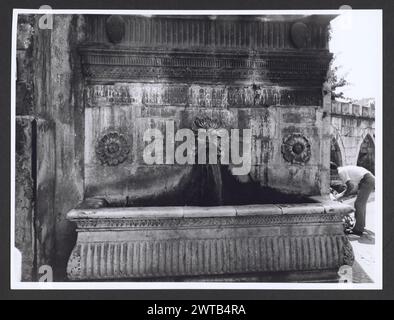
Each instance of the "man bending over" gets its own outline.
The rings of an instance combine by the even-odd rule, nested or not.
[[[351,232],[356,235],[362,236],[365,228],[366,214],[366,207],[369,197],[371,193],[375,188],[375,178],[373,174],[365,168],[357,166],[350,166],[338,167],[335,163],[331,163],[330,168],[332,174],[338,174],[343,183],[346,184],[346,188],[343,192],[336,196],[337,200],[341,198],[350,194],[354,190],[358,187],[357,197],[354,205],[355,207],[355,215],[356,223],[354,227]]]

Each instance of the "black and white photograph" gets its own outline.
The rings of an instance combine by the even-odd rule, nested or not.
[[[359,10],[347,5],[330,10],[62,10],[48,6],[35,9],[13,9],[11,96],[11,289],[298,289],[381,290],[383,285],[382,132],[382,10]]]

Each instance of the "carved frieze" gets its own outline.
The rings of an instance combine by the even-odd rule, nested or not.
[[[107,85],[95,84],[86,86],[86,107],[105,106],[121,106],[125,105],[172,106],[214,108],[259,107],[278,105],[319,106],[322,102],[321,90],[315,88],[295,89],[285,89],[274,87],[268,87],[252,85],[246,86],[235,86],[217,85],[213,86],[205,85],[187,85],[181,84],[164,86],[160,84],[123,84]]]
[[[101,229],[106,228],[115,230],[136,229],[142,229],[146,228],[155,229],[166,229],[171,230],[176,229],[204,227],[218,227],[225,226],[229,227],[242,226],[264,226],[273,224],[278,225],[299,224],[303,223],[305,224],[328,223],[339,222],[342,226],[342,214],[322,214],[303,214],[281,215],[270,215],[235,217],[196,218],[189,218],[185,219],[179,218],[138,218],[132,219],[128,218],[120,219],[112,219],[109,217],[101,219],[91,219],[87,213],[86,219],[79,218],[70,220],[76,223],[79,228],[84,229]]]
[[[346,239],[344,239],[343,246],[343,265],[353,266],[355,259],[355,257],[353,249],[351,244],[348,238],[346,236]]]
[[[243,52],[221,52],[165,51],[160,49],[154,50],[136,49],[132,48],[115,50],[111,49],[85,47],[80,49],[82,57],[83,72],[86,79],[90,82],[130,82],[143,81],[166,82],[223,83],[261,83],[286,86],[320,87],[325,79],[328,65],[332,57],[328,52],[300,53],[289,52],[285,53]]]
[[[311,213],[309,205],[294,207],[299,213],[283,210],[281,215],[273,208],[261,208],[259,215],[250,211],[248,215],[236,215],[237,209],[234,208],[234,215],[208,216],[202,211],[188,217],[181,214],[179,208],[171,208],[171,214],[160,215],[155,208],[142,208],[140,213],[134,209],[114,217],[109,209],[78,209],[69,213],[68,218],[77,224],[78,240],[68,263],[67,274],[70,280],[119,279],[158,278],[162,277],[227,275],[242,273],[298,271],[303,272],[337,270],[344,264],[352,264],[352,247],[343,231],[343,214],[351,208],[342,204],[335,204],[338,208],[329,213],[324,206]],[[271,214],[260,214],[268,209]],[[146,214],[149,210],[156,213],[152,215]],[[249,207],[237,208],[249,211]]]

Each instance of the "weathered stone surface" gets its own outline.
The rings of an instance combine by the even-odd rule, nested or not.
[[[53,29],[39,29],[38,24],[41,15],[19,15],[17,66],[18,71],[16,108],[18,115],[30,115],[47,120],[56,126],[55,139],[55,147],[56,169],[51,181],[44,181],[41,187],[50,193],[55,193],[51,199],[55,206],[57,250],[53,250],[57,256],[54,267],[55,279],[62,279],[65,275],[66,262],[71,251],[75,237],[74,226],[65,219],[65,214],[79,203],[83,197],[83,140],[84,124],[82,103],[83,99],[82,76],[80,70],[80,58],[77,51],[78,44],[84,36],[83,17],[76,15],[53,15]],[[43,229],[38,231],[42,236],[42,241],[54,231],[45,228],[55,228],[47,221],[42,221]],[[49,154],[39,154],[39,160],[46,164]],[[44,240],[50,247],[53,242]]]
[[[83,68],[83,73],[87,80],[92,83],[138,82],[142,80],[149,82],[164,83],[182,83],[239,84],[256,84],[256,89],[263,89],[267,86],[276,86],[293,87],[292,95],[282,97],[284,101],[300,102],[302,97],[309,101],[304,95],[306,91],[315,95],[310,97],[310,101],[319,101],[317,87],[322,85],[326,77],[326,71],[332,55],[325,51],[315,52],[272,52],[263,51],[259,53],[248,51],[241,52],[233,51],[228,52],[216,51],[207,51],[203,53],[186,51],[160,50],[155,51],[132,47],[125,50],[109,50],[104,47],[98,48],[92,48],[90,46],[81,48]],[[279,96],[273,90],[257,97],[263,101],[276,104],[279,100]],[[306,89],[314,87],[314,91]]]
[[[22,252],[22,281],[37,281],[37,269],[44,264],[52,266],[54,262],[55,228],[54,201],[55,165],[54,152],[54,129],[53,125],[44,120],[26,116],[16,116],[16,176],[15,231],[16,247]]]
[[[318,194],[323,187],[321,175],[324,169],[321,165],[321,147],[323,140],[329,138],[321,136],[320,121],[321,113],[316,108],[302,107],[286,107],[276,106],[268,108],[225,108],[185,107],[172,107],[170,115],[166,106],[145,107],[138,103],[129,106],[121,105],[110,106],[97,101],[97,106],[85,110],[86,131],[85,148],[85,180],[87,196],[128,196],[132,198],[144,190],[148,193],[149,184],[143,181],[155,180],[155,187],[169,183],[175,187],[177,181],[191,172],[191,168],[175,166],[155,165],[146,167],[142,158],[143,152],[146,145],[143,141],[143,134],[147,129],[156,128],[166,134],[166,121],[175,121],[175,131],[181,128],[192,128],[195,119],[204,115],[222,120],[228,128],[252,129],[252,169],[251,176],[264,185],[291,193],[297,193],[301,192],[306,195]],[[97,144],[109,131],[115,131],[126,137],[131,149],[126,160],[116,166],[103,165],[98,157],[95,149]],[[307,164],[289,163],[283,158],[281,148],[284,139],[290,133],[299,134],[307,139],[310,145],[310,158]],[[281,121],[286,113],[302,114],[302,121],[289,123],[289,118],[285,121]],[[128,84],[131,92],[133,87],[138,91],[142,84]],[[145,85],[144,90],[150,90],[150,85]],[[157,92],[157,85],[153,85],[152,90]]]
[[[35,208],[36,212],[35,221],[35,230],[37,241],[36,247],[37,249],[37,267],[45,265],[53,266],[55,262],[55,238],[56,222],[54,197],[55,193],[55,174],[56,168],[55,151],[55,127],[54,123],[41,119],[36,119],[36,154],[35,158],[36,164],[36,203]]]
[[[68,217],[78,225],[78,240],[68,263],[68,278],[74,280],[130,279],[172,277],[182,281],[182,277],[202,275],[203,276],[291,271],[317,271],[338,270],[340,266],[347,263],[352,264],[352,248],[343,232],[342,214],[335,213],[323,214],[310,211],[310,207],[304,207],[308,213],[271,215],[256,215],[255,208],[245,207],[244,212],[251,208],[249,216],[229,216],[225,214],[213,217],[204,217],[204,207],[198,215],[196,209],[183,208],[184,212],[193,211],[193,217],[180,218],[177,213],[167,217],[159,218],[148,215],[135,218],[131,211],[122,217],[116,216],[106,209],[98,209],[94,213],[85,215],[81,212],[73,211]],[[229,208],[217,208],[217,212],[223,210],[227,212]]]
[[[132,203],[139,197],[157,197],[173,191],[192,174],[192,168],[175,166],[171,167],[159,165],[145,166],[142,156],[145,145],[141,138],[147,129],[159,129],[165,136],[166,130],[166,121],[174,120],[176,131],[180,128],[192,128],[197,117],[206,117],[219,120],[227,128],[252,129],[252,171],[249,176],[263,186],[273,188],[288,193],[316,194],[328,192],[327,177],[329,160],[322,151],[322,147],[328,145],[325,141],[329,139],[324,130],[322,86],[331,56],[326,47],[328,17],[293,17],[283,20],[272,17],[264,22],[254,18],[229,19],[225,17],[211,20],[201,17],[176,21],[177,17],[147,18],[125,15],[126,27],[121,47],[108,48],[105,33],[105,19],[101,17],[87,17],[88,24],[93,23],[85,45],[80,48],[84,76],[87,81],[85,100],[86,137],[85,142],[85,184],[87,197],[104,197]],[[93,148],[109,130],[114,130],[125,137],[131,148],[126,159],[117,165],[110,167],[102,164]],[[284,139],[291,135],[298,135],[308,141],[307,155],[300,157],[303,161],[288,161],[281,151]],[[222,42],[223,38],[212,37],[210,30],[223,23],[234,28],[253,28],[239,35],[239,42]],[[299,51],[291,40],[291,26],[296,22],[301,22],[314,37],[308,37],[302,46],[308,50]],[[135,33],[136,28],[147,28],[143,38]],[[221,36],[233,34],[229,29],[223,28]],[[270,35],[283,40],[270,43]],[[194,46],[185,48],[185,41],[193,42]],[[154,187],[143,181],[154,181]],[[208,41],[202,42],[200,36]]]
[[[35,186],[32,163],[32,129],[31,125],[33,119],[29,117],[18,117],[16,124],[16,148],[15,171],[15,234],[15,247],[20,250],[22,257],[22,281],[33,281],[35,276],[34,263],[35,254],[34,247],[35,236],[34,233],[34,190]]]
[[[237,86],[219,85],[215,84],[209,85],[203,85],[195,83],[189,84],[158,84],[156,83],[148,84],[135,81],[133,84],[121,82],[109,85],[97,84],[93,84],[86,87],[86,107],[111,106],[169,106],[188,107],[211,108],[253,108],[266,107],[274,105],[293,106],[318,106],[322,103],[320,91],[313,88],[303,88],[302,90],[293,88],[282,88],[275,86],[245,84]],[[284,121],[289,123],[302,122],[303,117],[303,113],[291,112],[283,114]],[[308,120],[312,116],[309,112],[306,116]],[[308,113],[306,109],[304,112]]]

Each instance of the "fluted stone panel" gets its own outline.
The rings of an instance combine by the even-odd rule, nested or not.
[[[292,38],[292,26],[297,22],[303,22],[306,28],[305,41],[304,47],[308,49],[328,49],[328,27],[330,16],[310,16],[306,18],[302,16],[289,16],[285,18],[270,15],[248,16],[197,16],[156,16],[148,17],[133,15],[121,15],[124,25],[124,34],[117,44],[121,46],[172,48],[215,48],[267,50],[287,50],[297,48]],[[112,29],[108,22],[108,17],[103,15],[88,15],[86,18],[88,22],[88,42],[94,44],[109,44],[108,31]]]
[[[286,271],[319,270],[335,269],[344,264],[343,255],[345,240],[343,236],[284,237],[241,238],[235,239],[189,239],[172,240],[88,243],[80,243],[75,249],[69,265],[69,275],[72,280],[85,279],[108,279],[203,275],[215,275],[244,273]]]
[[[125,279],[227,275],[251,273],[271,273],[291,271],[312,271],[337,270],[344,264],[352,265],[354,259],[351,245],[343,232],[342,215],[337,213],[325,213],[285,214],[286,210],[278,211],[274,214],[267,214],[267,210],[245,216],[239,216],[226,208],[227,216],[207,217],[153,217],[147,214],[146,218],[130,218],[127,214],[104,218],[105,209],[99,209],[94,213],[88,212],[72,213],[72,220],[78,223],[78,241],[70,258],[68,268],[68,275],[71,280]]]

